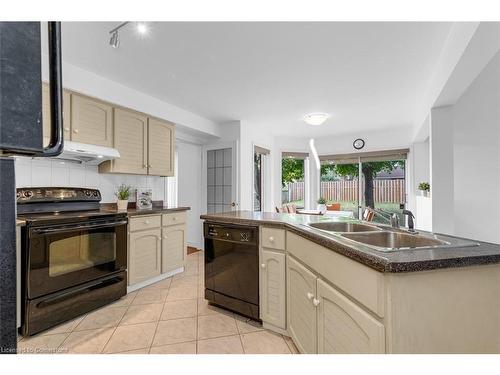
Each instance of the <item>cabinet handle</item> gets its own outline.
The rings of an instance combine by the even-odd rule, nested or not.
[[[164,236],[163,239],[167,239],[167,236]]]
[[[150,168],[153,166],[150,164],[148,164],[147,167]]]
[[[70,128],[69,127],[65,127],[64,130],[65,131],[69,132],[70,130]]]
[[[309,292],[308,291],[307,296],[308,300],[313,300],[314,294]]]
[[[273,238],[275,237],[271,236],[269,238],[269,242],[273,243],[275,239]]]
[[[266,268],[266,264],[264,263],[262,263],[261,266],[262,269],[265,269]]]
[[[172,218],[173,221],[176,221],[177,219],[174,215]]]
[[[147,165],[145,164],[143,164],[143,168],[147,168]]]
[[[147,225],[150,223],[149,220],[145,220],[144,224],[145,223]]]
[[[76,134],[78,134],[79,130],[78,132],[78,129],[74,129],[73,132]]]
[[[313,298],[312,301],[313,305],[316,307],[320,304],[320,300],[315,298]]]
[[[161,240],[161,236],[157,236],[157,240]]]

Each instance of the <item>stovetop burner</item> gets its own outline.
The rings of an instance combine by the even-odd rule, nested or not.
[[[118,213],[100,208],[101,193],[96,189],[68,187],[35,187],[33,188],[18,188],[16,192],[17,200],[17,215],[24,220],[32,222],[71,221],[78,221],[97,216],[116,216]]]

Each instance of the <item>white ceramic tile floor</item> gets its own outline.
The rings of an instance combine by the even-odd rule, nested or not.
[[[188,255],[186,272],[131,293],[114,303],[29,338],[21,338],[18,344],[18,353],[84,353],[88,354],[107,353],[140,354],[287,354],[298,352],[291,339],[264,329],[260,324],[228,311],[209,305],[203,297],[203,252],[198,252]]]

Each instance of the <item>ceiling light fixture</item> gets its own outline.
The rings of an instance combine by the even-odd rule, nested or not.
[[[146,24],[141,22],[139,23],[137,23],[137,30],[139,34],[143,35],[147,34],[148,30],[148,28]]]
[[[310,113],[312,114],[307,114],[304,118],[304,120],[307,124],[315,126],[322,125],[329,117],[329,115],[325,113]]]
[[[111,36],[109,42],[110,46],[114,48],[118,48],[120,44],[120,41],[119,30],[131,22],[127,21],[120,24],[116,27],[108,32]],[[149,29],[147,25],[143,22],[137,22],[136,24],[136,28],[137,32],[141,35],[145,35],[148,33]]]

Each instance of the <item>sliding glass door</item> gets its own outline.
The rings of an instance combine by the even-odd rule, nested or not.
[[[407,150],[397,150],[393,151],[373,152],[366,153],[321,156],[320,197],[326,198],[328,210],[341,211],[335,216],[361,218],[366,207],[373,209],[378,212],[373,217],[373,222],[388,223],[393,212],[399,216],[401,225],[405,225],[402,213],[406,203],[406,160]]]
[[[359,192],[358,163],[346,163],[331,161],[322,162],[320,178],[320,196],[326,199],[329,210],[329,214],[337,213],[338,210],[338,216],[343,216],[347,217],[358,218]]]
[[[308,153],[286,152],[282,152],[282,205],[293,205],[297,208],[305,208],[306,192],[306,181],[305,177],[306,173],[306,161],[308,157]]]

